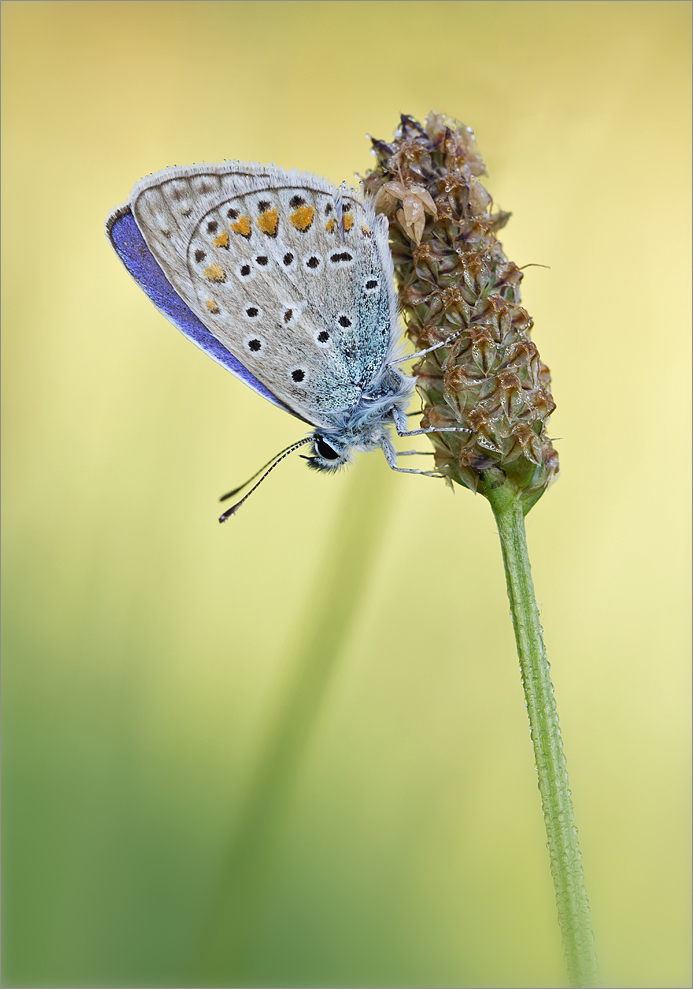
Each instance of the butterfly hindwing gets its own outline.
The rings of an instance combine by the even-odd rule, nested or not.
[[[392,269],[385,225],[376,219],[372,207],[353,191],[341,190],[310,174],[232,164],[166,170],[139,183],[130,198],[132,213],[152,255],[186,306],[211,334],[281,404],[316,426],[331,426],[357,402],[366,385],[380,373],[397,335]]]

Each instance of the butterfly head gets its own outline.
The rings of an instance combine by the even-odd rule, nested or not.
[[[322,472],[335,472],[351,461],[351,445],[342,438],[317,430],[312,436],[312,455],[305,458],[310,468]]]

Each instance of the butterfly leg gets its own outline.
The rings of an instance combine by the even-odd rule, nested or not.
[[[473,431],[465,427],[432,427],[428,428],[408,431],[402,431],[397,428],[397,432],[400,437],[408,437],[427,434],[436,433],[456,432],[461,431],[469,433]]]
[[[441,473],[437,472],[414,469],[401,468],[397,466],[397,462],[398,452],[387,436],[383,436],[381,442],[382,448],[389,467],[396,472],[410,473],[439,478],[443,476]],[[409,451],[406,453],[416,453],[419,451]]]
[[[431,427],[422,429],[410,430],[407,429],[406,416],[396,407],[393,411],[393,417],[397,433],[401,437],[406,437],[433,433],[454,432],[460,431],[472,433],[473,431],[465,427]]]
[[[444,340],[426,349],[410,354],[404,356],[391,361],[388,367],[393,367],[398,364],[414,359],[418,359],[442,347],[448,346],[463,332],[462,328]]]
[[[397,450],[397,457],[414,455],[433,456],[435,451],[429,451],[411,450],[405,451]]]
[[[439,472],[427,471],[415,469],[400,468],[389,463],[390,468],[396,472],[417,474],[418,475],[439,478],[446,476]]]

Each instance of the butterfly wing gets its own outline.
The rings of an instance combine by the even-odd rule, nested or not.
[[[274,404],[286,411],[294,414],[292,410],[273,395],[271,391],[250,373],[233,354],[228,351],[221,343],[187,306],[170,284],[148,248],[129,208],[125,206],[113,212],[107,222],[107,233],[116,252],[131,275],[161,312],[189,339],[216,361]]]
[[[254,386],[242,372],[225,364],[258,391],[317,427],[333,428],[358,401],[365,387],[379,375],[398,334],[391,262],[385,225],[376,219],[372,206],[353,191],[340,190],[314,175],[268,167],[229,163],[164,171],[141,181],[130,197],[131,212],[148,250],[190,314],[260,387]],[[176,325],[218,360],[207,336],[205,344],[175,319]]]

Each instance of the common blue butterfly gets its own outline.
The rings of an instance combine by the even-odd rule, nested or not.
[[[333,185],[314,174],[249,163],[227,163],[167,168],[138,182],[126,203],[111,213],[105,226],[113,247],[130,274],[159,309],[186,337],[270,402],[313,427],[313,432],[270,461],[268,473],[287,455],[306,443],[313,444],[308,466],[321,471],[333,471],[351,461],[353,452],[381,448],[391,469],[409,473],[438,474],[399,467],[389,428],[393,424],[401,437],[435,431],[406,429],[406,411],[414,391],[414,379],[396,366],[409,358],[402,354],[387,218],[376,215],[372,202],[359,191]],[[234,513],[245,498],[222,515],[221,522]]]

